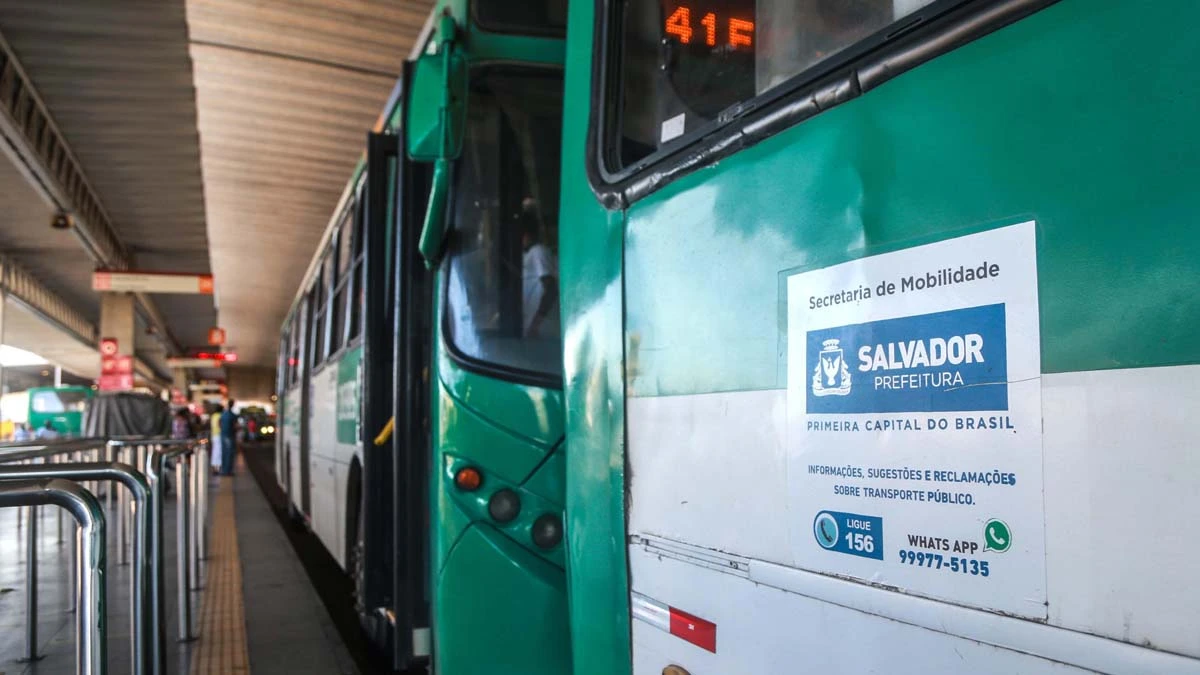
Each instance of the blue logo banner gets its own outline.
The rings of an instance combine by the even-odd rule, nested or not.
[[[994,411],[1008,409],[1007,364],[1005,304],[996,304],[810,331],[806,335],[807,373],[807,413],[815,414],[910,412]]]

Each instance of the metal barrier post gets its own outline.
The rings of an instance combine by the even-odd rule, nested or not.
[[[109,462],[113,462],[117,461],[117,448],[111,441],[106,443],[103,453],[104,461]],[[111,514],[113,506],[113,496],[111,491],[105,494],[105,502],[106,514]],[[76,464],[81,460],[77,457],[73,459]]]
[[[106,623],[104,614],[105,598],[104,576],[106,572],[105,551],[105,525],[102,511],[94,496],[75,483],[59,479],[39,481],[15,481],[0,483],[0,507],[47,505],[59,506],[69,511],[79,525],[77,543],[80,548],[82,564],[76,566],[74,573],[79,579],[79,610],[76,617],[76,652],[77,672],[83,675],[103,675],[106,671]]]
[[[126,524],[126,514],[128,510],[127,498],[125,491],[119,491],[117,495],[117,510],[115,519],[118,560],[118,564],[122,566],[128,564],[128,553],[127,549],[128,539]],[[115,462],[125,463],[126,449],[122,447],[117,449]],[[110,495],[112,490],[106,490]]]
[[[197,474],[195,463],[196,455],[194,449],[187,459],[187,468],[189,483],[189,500],[188,521],[189,539],[188,556],[190,589],[195,590],[200,587],[200,583],[198,571],[197,522],[198,491]]]
[[[38,605],[37,586],[37,571],[38,566],[37,549],[38,524],[34,511],[35,507],[31,505],[23,508],[27,515],[26,530],[26,613],[25,652],[21,661],[29,662],[38,660],[37,647],[37,626],[38,622],[37,609]]]
[[[60,545],[63,541],[63,509],[56,509],[57,519],[57,541]],[[60,455],[53,458],[54,463],[59,464],[63,463],[63,457]]]
[[[178,457],[175,463],[176,477],[177,560],[177,574],[179,589],[178,617],[180,641],[187,641],[192,638],[190,597],[191,539],[189,530],[190,512],[188,474],[188,461],[186,457]]]
[[[163,675],[167,672],[166,663],[165,632],[165,602],[163,578],[163,534],[162,509],[163,460],[168,457],[182,455],[190,449],[190,442],[184,441],[175,442],[158,442],[147,448],[145,463],[145,473],[150,485],[152,506],[150,515],[152,519],[149,554],[152,575],[150,607],[150,621],[161,629],[157,638],[151,646],[153,655],[152,671],[153,675]],[[181,604],[188,593],[186,587],[180,589]]]
[[[207,536],[208,514],[208,504],[210,463],[209,448],[206,442],[200,441],[196,451],[199,457],[197,470],[199,490],[196,496],[198,503],[198,522],[196,530],[196,538],[198,542],[198,557],[203,560],[208,558]]]
[[[131,643],[133,671],[136,675],[144,675],[149,672],[152,655],[149,647],[160,628],[149,623],[150,567],[152,562],[147,554],[151,521],[150,489],[146,478],[131,466],[115,462],[37,465],[35,466],[0,466],[0,481],[15,479],[61,479],[77,481],[105,481],[107,489],[113,489],[112,482],[121,482],[132,495],[132,511],[135,516],[133,542],[135,563],[131,578]]]

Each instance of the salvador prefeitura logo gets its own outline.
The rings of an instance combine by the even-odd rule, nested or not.
[[[1003,303],[967,308],[811,330],[806,333],[807,368],[810,373],[807,412],[819,414],[1008,410],[1006,316]]]

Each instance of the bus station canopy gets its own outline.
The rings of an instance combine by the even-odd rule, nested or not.
[[[371,129],[430,13],[427,0],[260,0],[173,0],[109,3],[86,0],[0,0],[0,100],[0,128],[8,141],[0,166],[0,250],[5,267],[26,283],[3,281],[16,307],[6,315],[4,342],[35,350],[85,376],[96,369],[100,297],[92,288],[92,271],[106,268],[214,275],[213,295],[144,293],[138,296],[136,343],[139,379],[164,385],[171,377],[165,359],[206,346],[210,327],[226,328],[226,345],[238,353],[238,366],[273,368],[279,326]],[[59,212],[73,215],[70,229],[51,227]]]

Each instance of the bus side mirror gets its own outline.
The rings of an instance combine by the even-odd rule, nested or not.
[[[420,162],[433,162],[439,159],[451,160],[457,158],[461,150],[466,111],[467,70],[465,60],[455,39],[456,26],[452,17],[445,15],[441,19],[436,52],[421,55],[414,64],[408,96],[407,124],[407,153],[412,160]]]
[[[457,28],[452,16],[447,13],[440,18],[435,52],[423,54],[415,64],[409,93],[406,125],[407,153],[413,161],[435,163],[430,195],[418,246],[428,268],[435,267],[442,251],[446,234],[446,214],[450,177],[449,163],[461,153],[465,124],[467,88],[467,67],[456,40]]]

